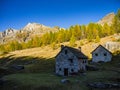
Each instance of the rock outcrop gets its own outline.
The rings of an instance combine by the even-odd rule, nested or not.
[[[25,27],[19,30],[14,29],[10,28],[4,31],[5,32],[0,32],[0,42],[1,44],[5,43],[9,41],[16,40],[20,42],[23,41],[27,41],[31,39],[31,37],[35,36],[36,35],[40,36],[47,32],[55,32],[59,30],[58,28],[52,28],[47,26],[41,25],[43,24],[33,23],[28,23]],[[23,34],[27,34],[25,35],[26,37],[25,38],[27,39],[23,40],[19,40],[22,38],[18,39],[17,36],[18,34],[19,36]]]
[[[10,28],[6,30],[2,33],[2,37],[5,37],[8,36],[6,37],[10,36],[8,37],[14,36],[17,32],[17,30]]]
[[[108,14],[96,23],[103,25],[106,23],[109,25],[111,25],[114,17],[115,15],[113,12]]]

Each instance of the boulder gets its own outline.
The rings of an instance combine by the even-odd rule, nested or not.
[[[24,66],[22,65],[12,65],[11,68],[15,70],[23,70],[24,68]]]
[[[120,84],[114,83],[110,85],[114,88],[120,88]]]
[[[96,82],[92,83],[88,83],[87,86],[94,88],[98,88],[102,89],[109,88],[120,88],[120,84],[114,83],[105,83],[99,82]]]
[[[62,83],[70,83],[70,80],[66,79],[62,79],[61,82]]]
[[[99,82],[97,83],[89,83],[88,86],[96,88],[105,88],[105,85]]]

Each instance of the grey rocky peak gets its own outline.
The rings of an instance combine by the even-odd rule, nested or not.
[[[0,34],[0,38],[4,37],[3,36],[1,31]]]
[[[18,32],[18,30],[11,28],[7,29],[5,31],[1,32],[0,33],[0,44],[7,42],[11,40],[14,40],[17,32]]]
[[[32,31],[36,29],[48,27],[41,24],[35,23],[29,23],[22,29],[28,31]]]
[[[6,30],[2,33],[4,37],[5,36],[9,36],[10,34],[10,36],[15,34],[17,31],[18,30],[10,28]]]
[[[106,23],[109,25],[111,25],[114,17],[115,16],[114,12],[108,14],[96,23],[103,25]]]
[[[25,42],[26,42],[32,39],[30,38],[33,37],[37,35],[38,36],[40,36],[46,33],[47,32],[55,32],[59,30],[58,28],[53,28],[46,26],[42,24],[34,23],[28,23],[25,27],[19,30],[18,30],[11,28],[8,29],[2,32],[0,32],[0,43],[5,43],[9,41],[13,41],[16,40],[20,42],[20,38],[18,39],[19,36],[22,35],[20,36],[25,35],[25,39],[26,37]],[[21,39],[23,38],[22,36]]]
[[[22,30],[21,28],[22,31],[29,32],[30,36],[31,34],[34,35],[41,35],[47,32],[55,32],[59,30],[56,28],[52,28],[48,26],[42,25],[44,24],[32,23],[28,23]]]

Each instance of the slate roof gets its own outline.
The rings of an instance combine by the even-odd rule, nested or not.
[[[85,55],[79,50],[78,49],[67,46],[64,46],[61,50],[55,57],[57,57],[62,51],[62,50],[66,48],[76,56],[77,58],[82,59],[87,59],[89,58]]]
[[[98,49],[100,47],[101,47],[111,54],[112,54],[110,51],[101,45],[98,46],[98,47],[91,52],[92,53]]]

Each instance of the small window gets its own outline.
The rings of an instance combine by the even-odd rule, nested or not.
[[[65,54],[67,54],[67,50],[65,50]]]
[[[95,56],[98,56],[97,52],[96,54],[95,52]]]
[[[71,72],[74,72],[73,68],[72,70],[71,68]]]
[[[61,71],[61,68],[59,68],[59,71]]]
[[[107,53],[104,53],[104,56],[107,56]]]
[[[84,59],[83,62],[84,64]]]
[[[73,59],[69,59],[70,62],[73,63]]]

